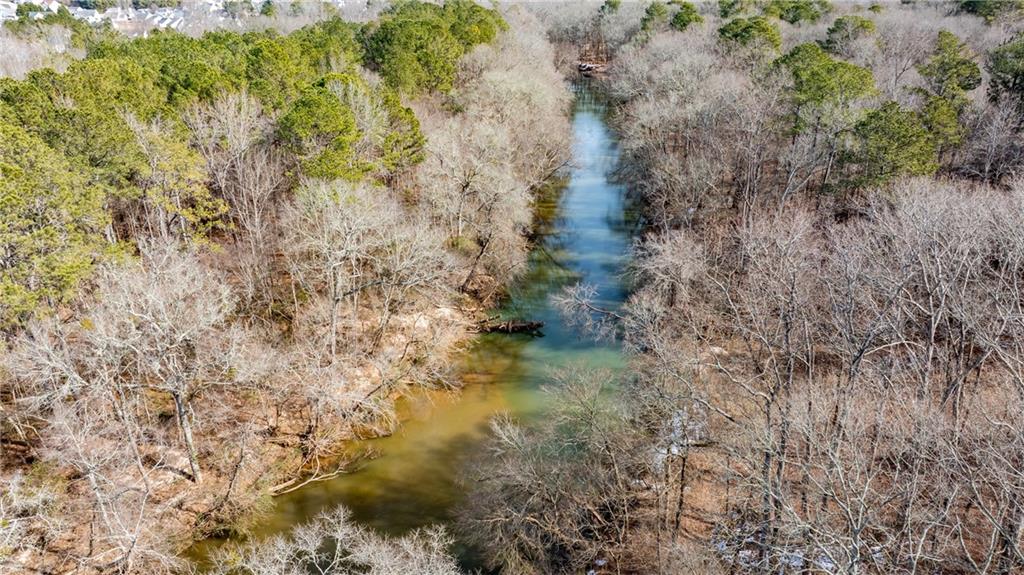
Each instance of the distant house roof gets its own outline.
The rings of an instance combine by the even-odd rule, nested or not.
[[[17,18],[17,5],[13,2],[5,0],[0,0],[0,21],[13,20]]]

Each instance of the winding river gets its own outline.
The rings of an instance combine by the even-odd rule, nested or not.
[[[357,521],[393,535],[418,527],[450,522],[465,492],[458,482],[461,470],[487,437],[489,419],[500,412],[527,421],[543,413],[547,395],[541,392],[553,369],[569,365],[620,369],[625,361],[616,345],[596,343],[579,335],[551,305],[550,296],[566,285],[580,281],[597,286],[597,303],[614,309],[627,295],[622,273],[631,239],[625,207],[624,188],[608,179],[618,160],[618,145],[606,122],[606,107],[586,86],[577,87],[572,120],[573,146],[565,186],[551,192],[537,205],[539,244],[531,253],[529,269],[500,311],[505,316],[545,321],[544,336],[490,334],[481,336],[459,360],[457,371],[465,385],[459,393],[419,392],[398,405],[403,423],[392,436],[360,442],[355,448],[371,449],[377,456],[353,473],[310,485],[276,499],[272,512],[257,528],[255,537],[283,532],[336,505],[348,506]],[[456,548],[465,568],[479,568],[476,557],[470,549]],[[193,556],[201,556],[222,542],[208,539],[193,550]]]

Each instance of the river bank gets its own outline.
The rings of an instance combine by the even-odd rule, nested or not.
[[[459,392],[419,390],[398,403],[400,425],[387,437],[353,442],[345,452],[363,461],[355,471],[307,486],[277,498],[263,521],[251,531],[256,539],[282,533],[339,504],[350,509],[355,522],[395,536],[426,525],[452,525],[466,490],[460,484],[462,471],[488,436],[488,422],[499,413],[525,421],[543,414],[548,396],[544,390],[554,370],[574,365],[620,370],[625,362],[615,343],[597,343],[582,338],[551,304],[550,297],[564,287],[581,281],[596,286],[600,303],[613,309],[626,298],[628,287],[621,276],[631,241],[625,201],[625,190],[607,179],[619,159],[615,139],[605,123],[605,106],[587,84],[577,86],[572,125],[573,141],[572,163],[562,175],[565,184],[537,196],[536,244],[530,256],[528,272],[516,283],[498,313],[504,318],[524,318],[544,322],[543,336],[490,334],[478,335],[466,351],[458,354],[454,380],[459,382]],[[200,560],[232,540],[215,537],[198,543],[188,554]],[[466,569],[482,565],[474,550],[457,543],[456,553]]]
[[[337,448],[355,439],[391,434],[397,421],[393,401],[413,386],[450,386],[449,357],[468,340],[490,293],[503,291],[525,268],[535,190],[568,156],[570,93],[557,70],[543,28],[523,7],[494,11],[472,3],[402,3],[387,9],[373,23],[348,23],[334,17],[285,34],[220,32],[202,37],[113,38],[66,71],[41,72],[2,89],[0,163],[14,165],[16,201],[2,209],[16,225],[6,236],[19,251],[3,301],[4,340],[0,350],[0,570],[70,573],[171,573],[183,568],[179,551],[197,537],[245,533],[277,495],[348,468],[349,456]],[[88,87],[97,81],[109,87],[117,106],[104,105]],[[197,91],[188,70],[198,70],[210,81]],[[434,26],[428,47],[409,41]]]

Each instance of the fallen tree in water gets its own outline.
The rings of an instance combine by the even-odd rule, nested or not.
[[[524,333],[540,337],[544,334],[540,330],[545,326],[544,322],[538,321],[514,320],[496,321],[497,318],[489,318],[486,320],[482,321],[476,326],[476,330],[480,333]]]

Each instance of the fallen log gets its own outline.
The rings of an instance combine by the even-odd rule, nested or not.
[[[603,63],[587,62],[579,62],[577,67],[580,73],[585,76],[590,76],[596,74],[602,74],[605,70],[605,66]]]
[[[508,320],[508,321],[493,323],[486,321],[478,324],[477,329],[480,333],[524,333],[536,336],[543,336],[541,330],[544,326],[544,322],[536,321]]]

